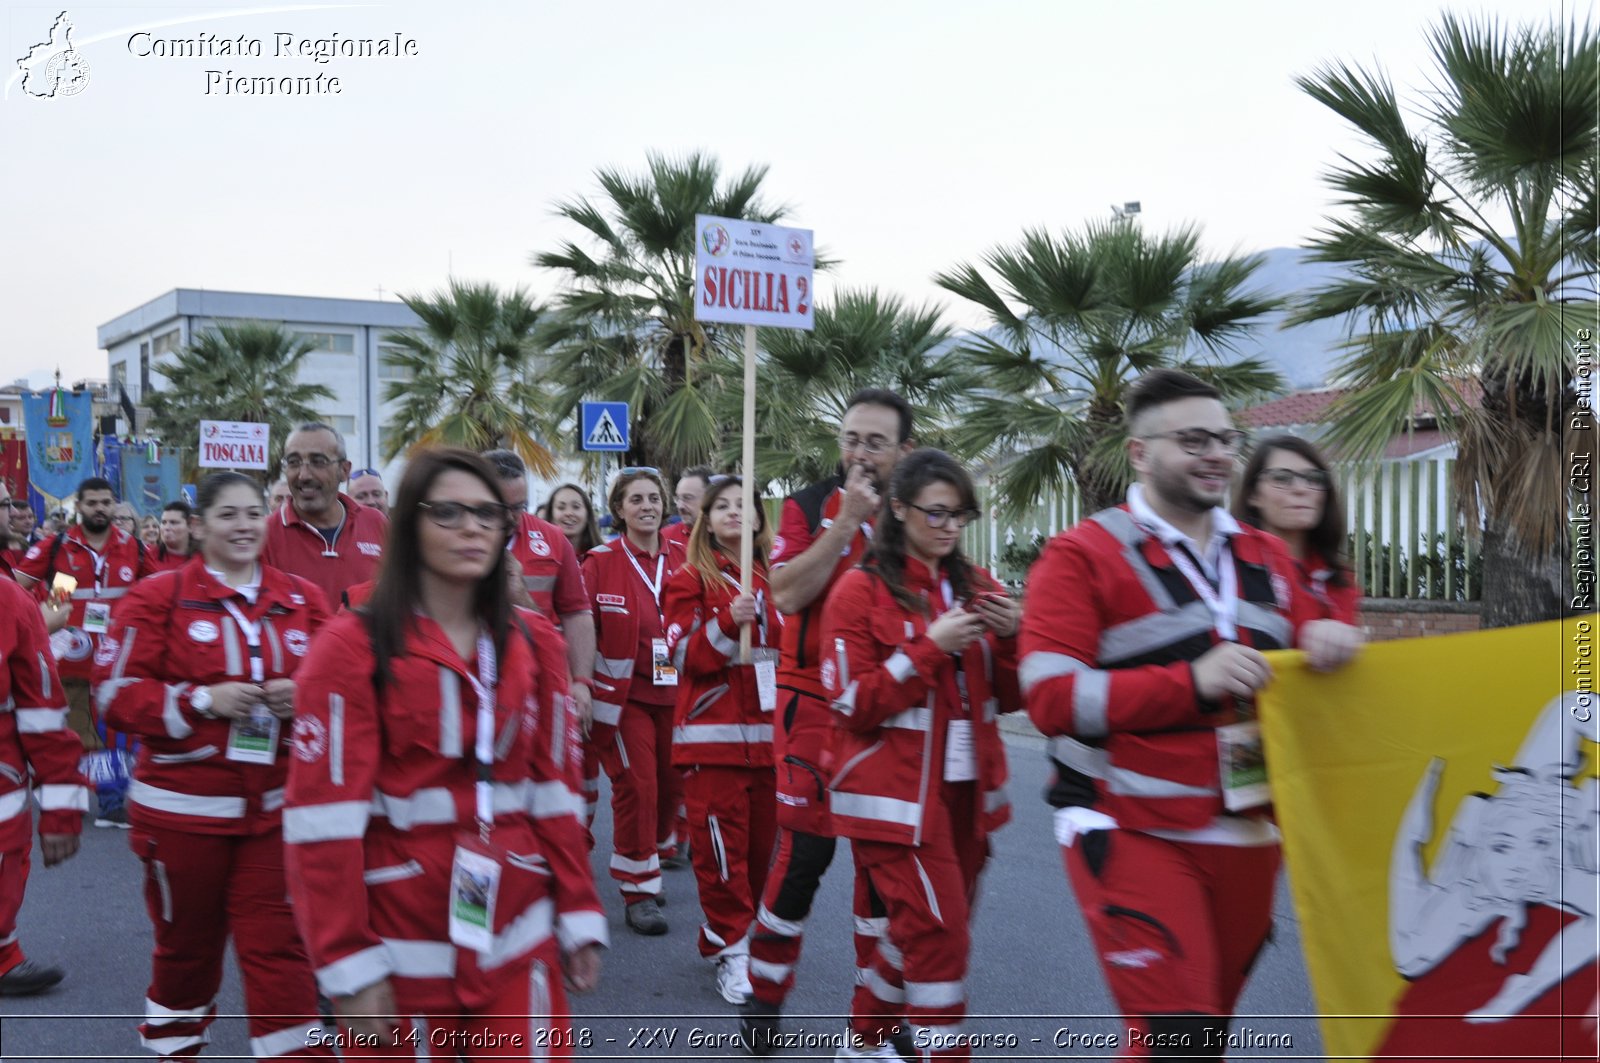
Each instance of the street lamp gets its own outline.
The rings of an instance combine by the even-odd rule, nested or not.
[[[1111,204],[1111,210],[1118,219],[1126,220],[1141,213],[1141,205],[1140,201],[1128,201],[1119,206],[1115,204]]]

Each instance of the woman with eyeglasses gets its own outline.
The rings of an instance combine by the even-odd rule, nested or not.
[[[581,559],[591,550],[604,542],[588,492],[576,484],[566,483],[556,488],[539,511],[539,516],[558,527],[569,541]]]
[[[1292,435],[1281,434],[1261,439],[1247,464],[1236,498],[1233,515],[1284,540],[1294,557],[1303,588],[1322,606],[1322,618],[1355,625],[1362,591],[1345,559],[1345,514],[1327,462],[1313,444]]]
[[[127,802],[131,847],[144,864],[144,893],[156,943],[141,1035],[145,1046],[167,1059],[193,1057],[207,1041],[230,935],[242,970],[253,1055],[262,1059],[289,1056],[333,1058],[309,1036],[319,1025],[313,975],[287,903],[281,813],[291,753],[289,734],[295,692],[310,641],[327,616],[322,593],[309,583],[260,563],[266,515],[261,485],[240,472],[217,472],[200,482],[195,529],[201,545],[197,562],[140,579],[117,604],[95,657],[93,679],[106,723],[140,739],[137,767]]]
[[[130,535],[139,537],[139,518],[133,506],[125,500],[114,504],[112,508],[112,521],[115,526]]]
[[[741,593],[740,549],[744,516],[740,477],[710,476],[701,498],[699,515],[688,540],[686,562],[670,580],[666,598],[667,642],[681,676],[672,741],[672,762],[683,770],[691,853],[704,917],[698,940],[699,954],[716,963],[718,992],[730,1003],[743,1005],[750,995],[748,938],[765,885],[776,828],[776,788],[772,755],[773,721],[778,699],[777,672],[782,620],[769,595],[766,560],[772,539],[763,508],[755,508],[751,593]],[[741,626],[751,629],[751,663],[741,663]]]
[[[321,986],[341,1020],[344,1056],[429,1059],[567,1057],[581,1037],[570,1030],[562,980],[579,992],[595,987],[606,933],[579,823],[577,723],[569,703],[565,649],[549,619],[510,605],[505,544],[515,522],[494,469],[481,457],[461,449],[414,452],[391,505],[387,559],[367,604],[336,616],[317,638],[301,678],[284,822],[290,895]]]
[[[609,511],[623,533],[616,541],[593,548],[584,559],[584,579],[595,607],[598,648],[594,681],[591,741],[611,782],[614,850],[609,866],[626,906],[626,923],[638,934],[653,936],[667,933],[668,925],[660,910],[662,857],[675,853],[674,822],[681,783],[672,762],[672,724],[680,677],[668,651],[664,614],[666,586],[684,559],[683,545],[664,540],[659,532],[667,495],[657,470],[634,466],[620,471],[609,492]]]
[[[960,531],[979,515],[973,483],[961,465],[941,450],[915,450],[894,469],[873,543],[861,566],[843,576],[829,597],[823,633],[822,679],[834,712],[834,773],[829,795],[833,824],[887,909],[888,930],[879,942],[870,973],[854,994],[847,1058],[893,1054],[886,1042],[909,1023],[915,1042],[939,1058],[968,1059],[969,1051],[953,1033],[963,1021],[970,918],[978,877],[989,853],[988,836],[1011,816],[1003,788],[1008,770],[996,718],[1022,707],[1017,676],[1016,636],[1022,612],[991,575],[967,561],[960,547]]]

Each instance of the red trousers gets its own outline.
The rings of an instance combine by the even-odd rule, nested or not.
[[[231,934],[243,978],[252,1054],[262,1060],[284,1057],[335,1058],[331,1047],[317,1043],[320,1024],[314,977],[287,901],[281,830],[255,835],[208,835],[139,826],[129,840],[145,867],[145,898],[156,941],[144,1023],[139,1027],[145,1046],[165,1058],[193,1058],[208,1041],[227,940]]]
[[[775,783],[772,769],[709,765],[689,768],[684,773],[692,858],[704,920],[698,940],[701,956],[715,957],[726,951],[743,951],[768,874],[775,831]]]
[[[635,903],[661,894],[661,878],[658,846],[672,837],[682,779],[671,763],[671,735],[674,706],[639,704],[631,701],[624,706],[613,740],[598,750],[602,767],[611,781],[614,852],[610,862],[611,876],[617,881],[625,903]]]
[[[887,926],[865,979],[859,979],[852,1000],[851,1032],[868,1045],[883,1044],[903,1020],[920,1047],[929,1049],[928,1058],[970,1060],[970,1047],[957,1041],[966,1012],[965,978],[970,947],[970,918],[979,874],[987,857],[987,839],[976,826],[980,796],[974,783],[947,783],[928,800],[923,844],[919,847],[853,839],[854,857],[887,911]]]
[[[0,974],[7,973],[26,959],[18,940],[17,918],[23,902],[30,867],[31,839],[30,844],[20,849],[0,853]]]
[[[395,979],[396,1005],[407,1018],[376,1045],[344,1028],[339,1032],[340,1049],[344,1060],[379,1059],[450,1060],[538,1060],[572,1058],[575,1047],[592,1048],[576,1041],[579,1033],[571,1029],[568,1003],[563,988],[557,947],[553,939],[526,961],[512,964],[495,972],[496,994],[479,1009],[463,1014],[415,1014],[414,1002],[406,1000],[406,979]]]
[[[1085,833],[1063,850],[1066,869],[1096,947],[1110,991],[1133,1028],[1150,1016],[1185,1014],[1229,1016],[1271,928],[1274,887],[1282,850],[1277,845],[1253,846],[1208,845],[1171,841],[1134,831],[1116,830]]]
[[[804,926],[822,877],[835,855],[838,840],[832,835],[815,835],[781,826],[752,932],[750,947],[750,976],[754,999],[762,1005],[779,1010],[792,988],[803,942]],[[880,936],[887,922],[883,906],[858,865],[854,870],[853,915],[857,986],[862,984],[872,964]]]

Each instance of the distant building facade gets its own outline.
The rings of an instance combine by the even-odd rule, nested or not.
[[[326,386],[335,396],[317,411],[320,419],[336,428],[346,439],[349,457],[356,467],[380,467],[391,411],[381,399],[387,383],[404,377],[384,358],[384,334],[422,327],[419,318],[402,302],[201,290],[176,288],[103,324],[97,330],[98,344],[108,355],[110,397],[116,402],[119,385],[138,407],[148,406],[148,395],[167,383],[156,367],[174,362],[176,353],[209,327],[247,319],[279,324],[293,337],[311,340],[316,346],[301,362],[300,382]],[[134,433],[145,427],[141,424],[127,427]]]

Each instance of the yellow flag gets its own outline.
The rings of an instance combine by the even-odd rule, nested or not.
[[[1600,702],[1594,683],[1599,614],[1560,622],[1368,646],[1355,664],[1327,676],[1309,671],[1300,652],[1270,653],[1277,677],[1260,701],[1265,743],[1290,880],[1329,1057],[1596,1058],[1600,885],[1600,790],[1595,771]]]

